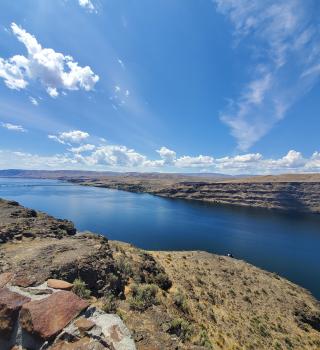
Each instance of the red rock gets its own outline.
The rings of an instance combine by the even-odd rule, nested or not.
[[[7,272],[3,273],[1,273],[0,276],[0,288],[4,287],[8,282],[10,282],[13,277],[13,273]]]
[[[21,309],[22,305],[30,301],[31,299],[11,291],[7,288],[2,288],[0,291],[0,333],[5,335],[9,335],[13,329],[15,323],[18,317],[19,311]]]
[[[48,287],[56,289],[67,290],[71,290],[73,288],[73,284],[67,282],[62,280],[54,279],[48,279],[47,284]]]
[[[60,342],[54,345],[49,349],[51,350],[96,350],[113,349],[109,347],[107,348],[99,342],[86,337],[72,343],[69,343],[65,341]]]
[[[83,317],[74,322],[75,326],[78,328],[80,332],[88,331],[89,330],[95,326],[95,324],[94,322]]]
[[[29,302],[22,307],[19,318],[21,327],[28,332],[38,336],[43,339],[49,339],[58,333],[67,325],[83,310],[88,307],[88,303],[81,299],[73,293],[68,291],[61,291],[54,293],[47,298],[40,300]]]
[[[22,287],[24,288],[32,286],[36,283],[36,280],[34,278],[27,276],[15,276],[12,281],[11,280],[12,285]]]

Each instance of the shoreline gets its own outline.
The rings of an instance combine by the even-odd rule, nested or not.
[[[105,182],[90,180],[72,179],[62,179],[68,182],[73,183],[78,185],[119,190],[134,193],[145,193],[165,198],[178,199],[202,203],[232,207],[263,209],[271,210],[277,212],[281,212],[318,215],[320,214],[320,183],[316,182],[308,182],[304,183],[298,182],[283,182],[275,184],[285,186],[280,190],[284,192],[284,200],[272,197],[264,198],[264,193],[256,195],[253,200],[249,197],[257,190],[253,189],[243,188],[244,187],[265,186],[273,187],[274,183],[240,183],[219,182],[211,183],[203,182],[200,186],[207,187],[211,187],[209,197],[204,193],[193,195],[197,190],[198,183],[189,182],[186,189],[184,184],[177,183],[173,186],[165,186],[158,188],[154,188],[148,182],[144,182],[137,184],[118,182],[107,182],[110,180],[104,180]],[[306,197],[311,193],[315,203],[305,203],[296,198],[296,192],[292,196],[287,194],[286,189],[293,186],[300,186],[301,184],[306,185],[308,189],[297,194]],[[214,188],[222,185],[223,187],[234,186],[242,187],[241,189],[231,189],[224,192],[229,196],[228,192],[233,193],[226,199],[216,198]],[[239,200],[239,195],[242,195],[241,190],[246,194]],[[270,193],[274,192],[277,193],[275,190],[271,189]]]

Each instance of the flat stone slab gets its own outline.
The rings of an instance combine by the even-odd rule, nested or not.
[[[20,314],[20,326],[26,331],[43,339],[50,339],[59,332],[73,320],[80,312],[88,307],[88,303],[73,293],[68,291],[59,291],[42,300],[32,301],[23,305]]]
[[[70,283],[62,280],[54,279],[48,279],[47,284],[48,287],[51,288],[64,290],[68,290],[68,291],[72,289],[73,288],[73,284]]]
[[[108,348],[103,345],[99,342],[86,337],[72,343],[65,342],[65,341],[57,343],[50,348],[50,350],[102,350],[109,349],[109,346]]]
[[[7,272],[3,273],[1,273],[0,276],[0,288],[2,288],[8,283],[12,280],[13,276],[13,273]]]
[[[27,297],[21,295],[15,292],[10,291],[8,288],[2,288],[0,291],[0,334],[3,334],[9,336],[13,329],[19,315],[19,311],[24,304],[29,302],[31,299]]]
[[[81,332],[87,331],[91,329],[95,326],[95,323],[92,321],[83,317],[74,322],[74,324],[79,330]]]

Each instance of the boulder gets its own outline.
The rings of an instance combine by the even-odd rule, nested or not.
[[[88,307],[88,303],[81,299],[73,293],[68,291],[61,291],[54,293],[45,299],[33,301],[23,305],[20,314],[20,324],[22,329],[45,340],[52,338],[74,319],[79,313]]]
[[[48,279],[47,284],[48,287],[55,289],[67,290],[71,290],[73,288],[73,284],[70,283],[62,280],[54,279]]]
[[[2,288],[0,291],[0,334],[3,334],[5,336],[9,336],[13,329],[16,321],[18,317],[19,311],[23,305],[31,300],[30,298],[21,295],[17,293],[11,291],[7,288]]]
[[[10,282],[13,277],[13,274],[9,272],[4,272],[6,273],[1,273],[0,276],[0,288],[4,287],[8,282]]]
[[[118,315],[114,314],[108,314],[96,312],[90,318],[97,326],[101,328],[103,335],[112,345],[115,350],[136,350],[135,344],[131,336],[130,332],[121,319]]]

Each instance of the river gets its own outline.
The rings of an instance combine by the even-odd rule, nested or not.
[[[0,178],[0,197],[15,200],[28,207],[44,211],[59,218],[66,218],[73,221],[79,230],[88,230],[106,235],[109,239],[129,242],[139,247],[152,250],[203,250],[219,254],[232,253],[235,258],[242,259],[262,268],[276,273],[310,290],[320,300],[320,216],[296,214],[259,209],[222,206],[156,197],[148,194],[138,194],[115,190],[80,186],[54,180],[43,180]]]

